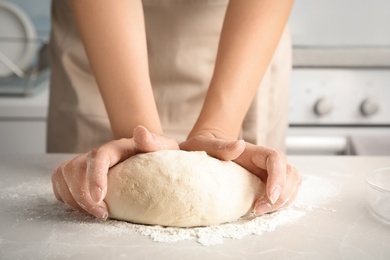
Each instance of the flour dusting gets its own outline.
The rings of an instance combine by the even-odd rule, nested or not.
[[[206,227],[188,228],[179,228],[141,225],[113,220],[101,221],[93,217],[76,211],[57,201],[54,197],[49,178],[36,178],[12,187],[8,187],[0,190],[0,198],[12,202],[14,210],[19,219],[27,221],[35,221],[42,220],[50,222],[54,222],[55,225],[70,226],[69,233],[73,230],[82,231],[97,237],[103,237],[108,234],[114,234],[118,237],[139,234],[148,237],[154,241],[164,243],[181,241],[186,240],[195,240],[201,244],[207,246],[222,244],[225,239],[240,239],[249,235],[261,235],[266,232],[271,232],[282,226],[293,224],[303,217],[315,208],[323,209],[321,205],[325,203],[332,197],[336,195],[337,191],[336,187],[324,178],[303,175],[303,183],[299,195],[293,205],[285,209],[258,217],[250,217],[231,223],[224,224]]]

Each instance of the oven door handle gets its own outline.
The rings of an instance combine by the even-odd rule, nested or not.
[[[294,155],[300,154],[305,155],[327,154],[332,155],[348,154],[349,140],[348,136],[288,136],[286,139],[286,150],[287,154]]]

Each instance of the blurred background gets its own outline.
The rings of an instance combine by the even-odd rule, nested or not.
[[[293,71],[290,90],[289,113],[289,130],[286,142],[288,155],[390,155],[390,0],[310,0],[296,1],[290,19],[290,26],[293,43]],[[45,153],[46,122],[48,94],[48,81],[49,75],[47,46],[50,30],[50,0],[0,0],[0,153]]]
[[[287,140],[287,153],[292,154],[390,155],[390,19],[389,13],[390,7],[390,1],[384,0],[312,0],[308,1],[296,1],[290,20],[293,44],[293,71],[290,92],[289,121],[290,125]]]

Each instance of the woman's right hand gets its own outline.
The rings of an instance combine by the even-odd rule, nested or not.
[[[65,203],[78,210],[83,211],[104,220],[108,218],[108,208],[104,200],[107,190],[107,178],[108,170],[113,166],[136,154],[146,152],[151,152],[161,150],[168,150],[179,149],[177,142],[172,139],[163,136],[152,134],[145,128],[141,126],[137,126],[133,132],[133,138],[125,138],[109,142],[87,153],[82,154],[71,160],[63,163],[56,168],[52,175],[52,183],[54,193],[57,199]]]

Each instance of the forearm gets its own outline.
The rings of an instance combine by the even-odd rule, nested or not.
[[[103,0],[74,0],[71,5],[76,18],[81,37],[87,53],[88,58],[108,113],[113,133],[115,138],[130,137],[135,126],[141,124],[154,133],[162,133],[160,122],[155,104],[149,76],[146,41],[142,5],[141,0],[134,0],[130,1],[124,0],[107,1]]]
[[[257,88],[269,64],[286,24],[294,0],[231,0],[228,6],[220,40],[214,73],[210,85],[201,113],[190,135],[195,135],[209,130],[214,131],[226,137],[237,138],[244,118],[248,110]]]

